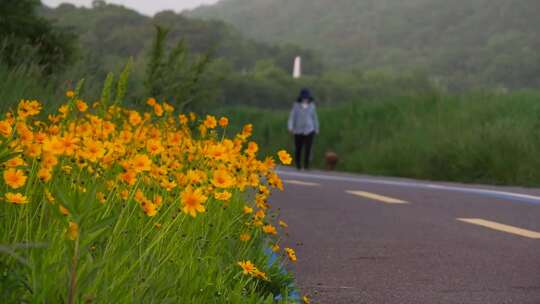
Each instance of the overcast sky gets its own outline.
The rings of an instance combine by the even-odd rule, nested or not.
[[[135,9],[144,14],[148,15],[152,15],[162,10],[171,9],[179,12],[185,9],[193,8],[203,4],[211,4],[216,2],[219,0],[106,0],[107,3],[121,4],[127,7]],[[41,0],[44,4],[55,7],[60,4],[66,2],[80,6],[81,5],[90,6],[93,0]]]

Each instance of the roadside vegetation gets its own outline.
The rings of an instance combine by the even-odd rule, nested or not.
[[[277,295],[285,304],[294,290],[292,277],[283,270],[282,257],[296,262],[293,248],[281,248],[278,235],[287,225],[271,212],[267,201],[272,189],[283,189],[281,181],[274,171],[276,164],[272,158],[257,159],[258,145],[250,140],[252,125],[246,125],[239,134],[227,136],[228,119],[209,116],[198,118],[196,114],[177,115],[170,104],[149,98],[144,113],[121,107],[124,84],[120,83],[114,97],[106,86],[103,96],[110,96],[97,103],[88,103],[79,98],[80,86],[74,91],[67,91],[67,101],[53,114],[41,115],[42,104],[35,100],[22,100],[13,112],[5,113],[0,123],[2,173],[0,215],[1,292],[4,302],[127,303],[139,302],[204,303],[274,303]],[[278,155],[283,163],[290,163],[290,156],[282,150]]]
[[[338,170],[368,174],[417,178],[421,179],[496,184],[540,186],[539,160],[540,146],[540,91],[523,91],[504,94],[488,92],[473,92],[459,95],[431,94],[359,100],[353,103],[332,107],[319,107],[319,118],[321,122],[321,133],[315,140],[314,163],[320,168],[324,168],[324,154],[328,151],[335,151],[339,157]],[[292,140],[285,129],[288,112],[277,110],[263,110],[251,108],[235,108],[222,111],[231,115],[234,121],[257,121],[254,136],[265,152],[269,153],[278,147],[292,148]]]

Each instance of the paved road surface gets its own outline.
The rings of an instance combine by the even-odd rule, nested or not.
[[[540,304],[540,190],[420,182],[408,180],[375,178],[342,174],[329,174],[313,171],[306,174],[282,169],[279,174],[285,181],[286,192],[274,194],[271,200],[274,207],[280,208],[283,219],[288,222],[290,231],[285,242],[297,248],[298,262],[293,268],[302,291],[309,294],[315,303],[337,304],[341,303],[424,304],[450,303],[463,304]]]

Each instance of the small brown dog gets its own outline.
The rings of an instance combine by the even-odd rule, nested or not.
[[[331,151],[327,151],[325,155],[326,167],[327,170],[333,171],[335,168],[338,162],[338,156],[335,152]]]

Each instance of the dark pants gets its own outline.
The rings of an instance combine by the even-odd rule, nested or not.
[[[299,134],[295,134],[295,162],[298,169],[302,169],[301,165],[302,163],[301,161],[302,149],[304,149],[304,160],[303,164],[305,169],[309,169],[309,164],[312,146],[315,133],[313,132],[307,135]]]

